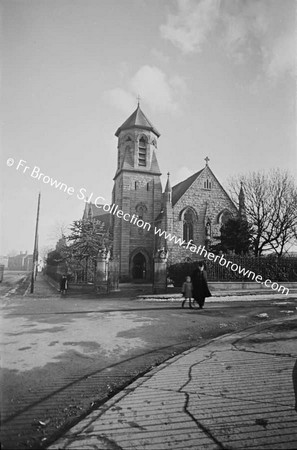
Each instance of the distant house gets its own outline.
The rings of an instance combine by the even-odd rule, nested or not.
[[[27,250],[26,252],[20,252],[20,254],[15,256],[9,257],[8,258],[8,269],[11,270],[15,270],[28,271],[32,270],[33,255],[31,254],[27,254]]]
[[[8,268],[8,261],[9,257],[7,256],[0,256],[0,265],[2,265],[6,268]]]
[[[8,269],[11,270],[23,270],[24,262],[24,260],[27,254],[27,252],[20,252],[20,254],[13,256],[9,257],[8,262]]]
[[[33,265],[33,255],[27,255],[24,259],[24,261],[23,270],[28,271],[32,271]]]

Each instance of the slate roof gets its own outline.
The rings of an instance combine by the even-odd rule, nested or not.
[[[97,220],[104,223],[106,229],[110,229],[109,228],[111,224],[111,215],[108,213],[104,212],[104,214],[100,214],[99,216],[96,216]]]
[[[172,205],[175,205],[177,202],[184,194],[188,189],[201,173],[204,169],[202,169],[191,176],[185,180],[172,187]]]
[[[110,213],[106,212],[102,209],[103,205],[104,204],[100,205],[99,204],[97,205],[102,207],[100,208],[95,205],[96,204],[91,203],[87,204],[86,205],[86,206],[83,217],[84,219],[88,217],[90,211],[92,219],[98,219],[99,221],[104,223],[107,230],[110,226],[110,221],[111,217]]]
[[[146,129],[154,132],[158,138],[161,135],[158,131],[147,118],[144,114],[140,108],[139,104],[137,108],[137,109],[133,112],[129,118],[118,128],[115,134],[118,137],[121,131],[126,130],[124,129],[137,128]]]

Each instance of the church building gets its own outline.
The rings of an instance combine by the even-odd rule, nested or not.
[[[113,238],[112,256],[119,259],[120,281],[128,281],[139,280],[152,281],[154,256],[157,250],[164,249],[168,257],[168,264],[201,259],[203,257],[191,251],[194,246],[208,249],[211,244],[219,243],[221,225],[229,218],[238,214],[238,210],[209,167],[209,158],[205,157],[205,167],[171,188],[169,173],[164,191],[162,190],[161,173],[158,162],[158,140],[160,133],[145,115],[138,104],[137,108],[131,115],[117,130],[115,134],[118,139],[117,156],[117,163],[112,194],[112,204],[117,205],[119,209],[131,216],[138,217],[140,221],[151,224],[150,229],[134,225],[120,217],[110,214],[105,214],[102,210],[98,220],[110,221]],[[93,205],[89,204],[85,211],[84,217],[93,217],[98,216],[98,209]],[[170,234],[166,239],[163,230]],[[190,241],[192,246],[186,245]]]
[[[136,279],[151,280],[153,271],[153,258],[157,249],[164,248],[168,254],[168,264],[202,258],[188,250],[186,243],[191,240],[194,245],[209,248],[210,243],[214,244],[218,242],[220,234],[220,227],[230,217],[239,214],[236,207],[209,167],[209,159],[205,158],[205,167],[171,188],[169,174],[166,186],[163,193],[161,182],[161,172],[157,160],[159,132],[145,115],[139,105],[133,113],[117,130],[115,134],[118,139],[118,147],[117,164],[112,195],[112,202],[125,212],[136,215],[145,222],[152,224],[149,231],[133,225],[118,217],[112,215],[113,249],[113,255],[119,258],[120,268],[120,277],[122,281]],[[171,240],[160,233],[156,234],[157,229],[166,231],[177,238]],[[175,243],[179,238],[186,242],[182,245]]]

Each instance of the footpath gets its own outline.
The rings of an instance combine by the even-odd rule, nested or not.
[[[230,334],[214,339],[205,345],[193,348],[169,360],[146,374],[128,386],[100,407],[88,415],[48,448],[53,449],[70,449],[128,450],[247,449],[297,449],[297,416],[292,378],[292,372],[297,356],[297,316],[296,311],[291,317],[263,323],[240,332]],[[34,294],[51,296],[58,291],[55,286],[49,286],[44,278],[40,276],[36,281]],[[255,298],[247,292],[240,300]]]
[[[161,294],[151,294],[151,284],[138,284],[127,283],[120,285],[120,290],[106,294],[99,294],[91,290],[91,286],[79,288],[70,283],[70,288],[66,297],[78,297],[80,296],[94,298],[103,298],[101,297],[117,298],[121,297],[126,298],[133,298],[141,301],[158,302],[181,302],[182,294],[176,292]],[[286,295],[272,291],[271,289],[233,289],[229,291],[225,290],[212,290],[212,297],[206,299],[207,303],[244,301],[244,299],[251,300],[259,300],[280,299],[283,301],[297,298],[297,287],[290,288],[290,293]],[[30,283],[24,295],[36,297],[51,297],[54,295],[60,295],[59,290],[59,283],[46,275],[39,274],[34,282],[34,293],[30,294]]]
[[[278,320],[237,333],[230,334],[213,340],[204,346],[195,348],[169,360],[137,380],[89,415],[48,448],[53,449],[147,450],[228,449],[297,449],[297,416],[292,378],[292,372],[297,356],[296,340],[297,336],[297,320],[296,316],[287,320]]]

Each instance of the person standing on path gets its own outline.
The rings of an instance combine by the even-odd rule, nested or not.
[[[204,269],[204,265],[203,261],[199,261],[197,270],[196,268],[191,276],[193,287],[193,295],[194,301],[196,301],[199,305],[200,310],[204,307],[205,299],[207,297],[211,297],[211,294],[208,287],[206,271]]]
[[[297,413],[297,359],[296,361],[293,370],[292,374],[293,384],[294,391],[295,395],[295,410]]]
[[[182,286],[182,292],[184,299],[182,303],[182,308],[184,308],[185,303],[188,298],[189,300],[189,308],[192,308],[191,301],[193,289],[193,287],[190,276],[187,276],[185,281]]]
[[[60,291],[62,295],[65,295],[67,291],[68,287],[68,283],[67,276],[65,275],[63,275],[60,282]]]

